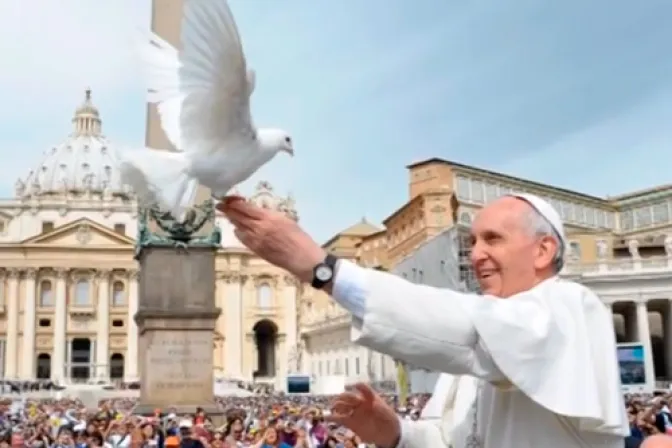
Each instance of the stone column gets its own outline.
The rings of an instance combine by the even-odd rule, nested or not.
[[[647,383],[651,385],[655,385],[655,371],[654,366],[650,331],[649,324],[648,310],[646,301],[636,301],[637,326],[638,340],[643,345],[644,349],[646,376]]]
[[[639,243],[637,239],[632,239],[628,241],[628,246],[629,252],[631,256],[633,264],[633,269],[637,270],[641,269],[641,256],[639,252]]]
[[[36,352],[35,344],[36,344],[35,334],[36,330],[36,285],[37,269],[27,269],[25,279],[25,297],[23,329],[22,373],[21,374],[22,378],[30,380],[34,379],[36,374],[35,368]]]
[[[672,267],[672,235],[666,235],[664,242],[665,251],[667,259],[667,265],[668,267]]]
[[[66,332],[67,318],[66,285],[68,270],[59,268],[56,272],[57,278],[56,286],[54,330],[52,364],[52,369],[51,373],[53,381],[62,383],[64,379],[66,356]]]
[[[124,375],[127,381],[136,381],[139,379],[138,372],[138,326],[135,319],[135,314],[137,313],[139,304],[138,289],[138,270],[133,270],[129,272],[128,312],[127,327],[128,325],[127,348],[125,362]]]
[[[226,283],[225,290],[225,310],[226,330],[225,349],[226,359],[224,370],[228,376],[238,379],[243,378],[242,365],[243,341],[243,334],[242,323],[243,319],[242,306],[242,290],[246,277],[235,273],[228,275],[225,279]]]
[[[289,371],[288,366],[288,354],[289,350],[287,342],[286,333],[279,335],[276,342],[275,353],[276,352],[274,369],[271,373],[276,379],[276,384],[281,385],[284,383],[284,379]]]
[[[14,379],[18,378],[18,371],[17,367],[18,361],[18,341],[19,319],[19,291],[18,287],[20,271],[16,269],[10,269],[8,273],[7,304],[7,344],[5,364],[5,376],[10,379]]]
[[[98,297],[96,310],[97,316],[97,328],[95,361],[96,367],[95,377],[99,380],[103,381],[108,380],[110,376],[109,367],[109,341],[110,319],[109,311],[110,301],[110,277],[111,271],[107,270],[100,270],[97,274],[97,291]]]
[[[668,299],[668,303],[667,308],[663,314],[664,324],[664,348],[666,368],[666,375],[668,378],[672,377],[672,298]]]
[[[73,336],[66,336],[65,357],[64,369],[65,373],[64,374],[64,378],[69,381],[72,371],[73,366],[72,362],[73,346]]]
[[[300,366],[298,364],[300,357],[298,350],[300,349],[297,339],[298,330],[297,307],[297,287],[299,283],[295,277],[291,276],[284,276],[283,299],[285,309],[285,320],[284,318],[286,332],[285,349],[285,357],[288,361],[287,370],[279,372],[282,378],[288,373],[299,373]]]
[[[221,338],[215,342],[214,351],[214,366],[217,378],[228,378],[228,373],[226,369],[227,360],[226,356],[227,325],[227,316],[225,314],[218,317],[216,325],[216,331]],[[215,306],[223,310],[227,309],[226,304],[227,285],[226,280],[228,277],[228,273],[216,272],[215,299]]]
[[[607,262],[608,256],[608,244],[606,240],[602,239],[596,241],[596,248],[598,264],[598,270],[602,272],[608,270]]]

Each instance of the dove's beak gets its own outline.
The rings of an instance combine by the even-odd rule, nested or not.
[[[283,150],[289,154],[292,158],[294,156],[294,152],[293,148],[289,147],[285,147]]]

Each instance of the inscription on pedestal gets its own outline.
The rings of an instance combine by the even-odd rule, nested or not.
[[[212,377],[212,335],[204,331],[156,331],[151,334],[146,353],[146,365],[148,370],[145,376],[145,388],[142,393],[148,401],[154,403],[168,403],[175,404],[200,403],[212,401],[213,388]]]

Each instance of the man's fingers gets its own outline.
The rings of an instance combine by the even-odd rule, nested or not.
[[[340,426],[344,426],[348,427],[353,414],[351,412],[344,414],[332,413],[323,417],[325,421],[335,423]]]
[[[226,216],[231,223],[236,229],[240,229],[246,232],[250,232],[253,231],[255,222],[246,217],[234,213],[228,214],[227,212]]]
[[[324,415],[325,420],[331,421],[343,425],[347,425],[346,423],[351,419],[355,412],[357,405],[354,405],[351,403],[340,401],[336,401],[331,407],[331,413],[325,416]]]
[[[364,383],[359,383],[354,385],[354,388],[360,393],[362,398],[364,402],[368,403],[372,403],[375,399],[375,393],[372,388],[368,385]]]
[[[266,213],[265,210],[239,197],[227,197],[217,205],[217,208],[228,216],[232,214],[238,214],[251,219],[259,220],[264,218]]]
[[[338,406],[341,407],[346,407],[355,408],[363,404],[363,400],[361,395],[355,392],[344,392],[336,397],[332,402],[331,408],[333,409]]]
[[[241,196],[233,195],[228,195],[221,198],[217,198],[218,202],[217,201],[216,208],[221,211],[225,212],[228,205],[236,201],[246,201],[244,200],[246,199]]]

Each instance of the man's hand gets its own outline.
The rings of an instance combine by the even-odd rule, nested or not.
[[[325,251],[291,219],[283,214],[258,207],[238,197],[227,197],[217,204],[217,209],[223,212],[229,220],[235,227],[235,234],[244,245],[257,255],[274,265],[285,269],[296,276],[302,281],[308,283],[312,281],[314,267],[325,259],[326,255]]]
[[[349,428],[366,443],[371,443],[383,448],[395,448],[399,441],[401,433],[400,422],[395,410],[388,405],[381,397],[366,384],[357,384],[354,391],[343,393],[335,398],[332,405],[332,412],[328,419]]]

